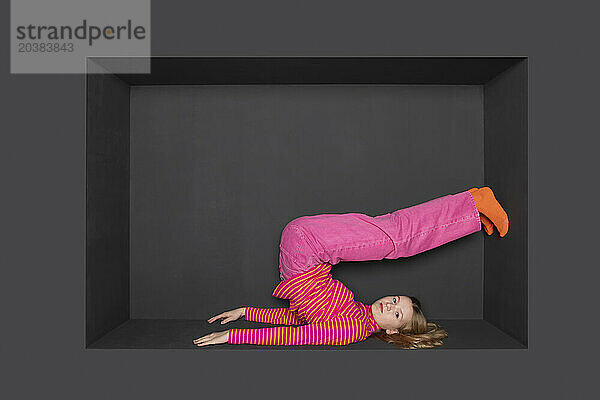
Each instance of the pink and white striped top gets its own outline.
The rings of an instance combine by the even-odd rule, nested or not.
[[[273,292],[273,296],[290,300],[290,308],[262,309],[248,306],[245,311],[245,319],[251,321],[288,325],[284,326],[254,329],[229,329],[229,343],[236,344],[278,345],[343,345],[364,340],[381,327],[375,322],[370,306],[354,300],[353,293],[331,275],[331,264],[323,263],[301,274],[280,283]]]

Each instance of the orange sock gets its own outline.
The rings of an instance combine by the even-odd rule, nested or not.
[[[487,218],[484,214],[480,213],[480,219],[484,227],[485,232],[489,235],[492,235],[493,233],[493,225],[492,221]]]
[[[485,231],[488,235],[492,235],[493,233],[493,225],[492,221],[483,214],[480,212],[479,214],[481,222],[483,226]],[[477,188],[471,188],[473,189],[469,189],[469,192],[473,193],[480,189]]]
[[[480,189],[473,188],[469,190],[474,198],[478,211],[490,220],[495,225],[499,232],[501,237],[504,237],[508,231],[509,222],[507,214],[498,202],[495,197],[492,190],[488,187],[484,187]],[[490,233],[486,227],[486,232]]]

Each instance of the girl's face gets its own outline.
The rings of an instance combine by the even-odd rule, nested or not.
[[[387,296],[378,300],[371,305],[373,316],[378,325],[389,334],[398,333],[398,329],[410,321],[413,316],[413,311],[412,302],[410,298],[406,296]]]

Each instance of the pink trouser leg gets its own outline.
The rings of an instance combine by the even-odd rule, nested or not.
[[[327,262],[333,265],[343,261],[360,261],[388,259],[407,257],[417,254],[481,230],[479,214],[472,196],[469,192],[465,191],[454,195],[448,195],[390,213],[373,217],[361,213],[327,214],[300,217],[287,224],[282,233],[279,258],[281,279],[284,280],[303,272],[316,265]]]

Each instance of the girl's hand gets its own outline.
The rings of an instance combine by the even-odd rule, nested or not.
[[[229,330],[225,331],[219,332],[214,332],[194,340],[194,344],[200,347],[203,346],[215,344],[220,344],[227,343],[229,338]]]
[[[234,321],[244,316],[245,312],[245,307],[241,307],[233,310],[224,312],[218,315],[214,316],[207,320],[210,324],[220,318],[225,318],[221,322],[222,325],[231,321]]]

